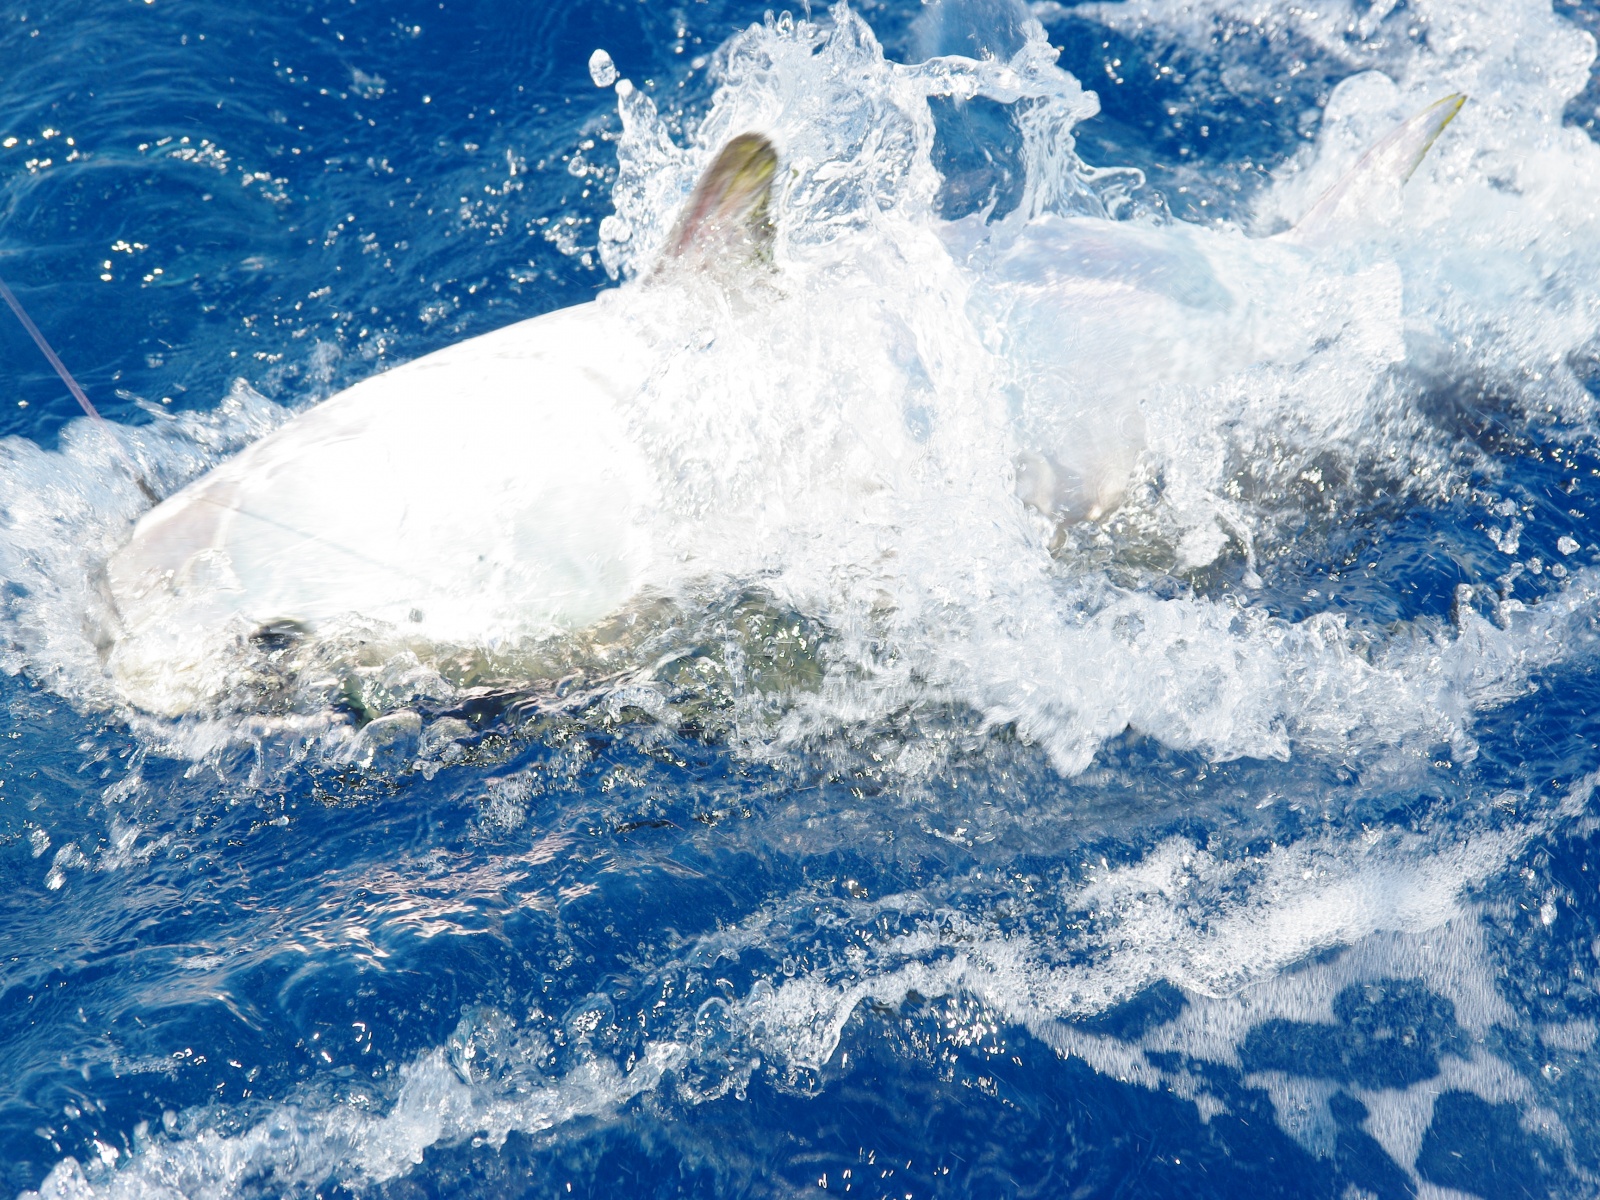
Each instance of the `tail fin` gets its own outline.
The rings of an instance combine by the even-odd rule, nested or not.
[[[702,175],[680,217],[663,255],[663,265],[673,260],[711,260],[728,256],[762,259],[769,257],[773,231],[769,216],[770,195],[778,163],[777,153],[769,139],[757,133],[744,133],[730,140]]]
[[[1340,233],[1381,212],[1385,201],[1407,182],[1442,132],[1460,111],[1468,97],[1456,92],[1430,105],[1371,147],[1351,170],[1323,194],[1301,220],[1281,238],[1310,246],[1336,239]]]

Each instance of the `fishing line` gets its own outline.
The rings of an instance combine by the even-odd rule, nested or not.
[[[86,414],[104,428],[111,424],[100,414],[6,283],[0,278],[0,295],[27,332]],[[160,498],[151,487],[124,445],[113,435],[113,442],[131,470],[133,479],[140,490],[153,504],[160,503]]]

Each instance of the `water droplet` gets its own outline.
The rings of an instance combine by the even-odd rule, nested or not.
[[[619,77],[619,73],[610,55],[604,49],[596,49],[589,60],[589,71],[595,86],[603,88],[612,86]]]

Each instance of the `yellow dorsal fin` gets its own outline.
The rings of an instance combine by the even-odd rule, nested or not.
[[[674,260],[698,260],[703,262],[730,257],[764,259],[769,256],[773,232],[769,212],[771,191],[779,159],[770,139],[758,133],[744,133],[729,140],[701,176],[672,233],[663,256],[663,266]]]

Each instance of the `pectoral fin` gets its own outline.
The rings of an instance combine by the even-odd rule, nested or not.
[[[1441,99],[1408,120],[1369,149],[1355,167],[1324,193],[1295,227],[1280,236],[1285,240],[1311,245],[1330,242],[1382,215],[1387,203],[1409,179],[1447,125],[1453,120],[1468,98],[1458,92]]]

